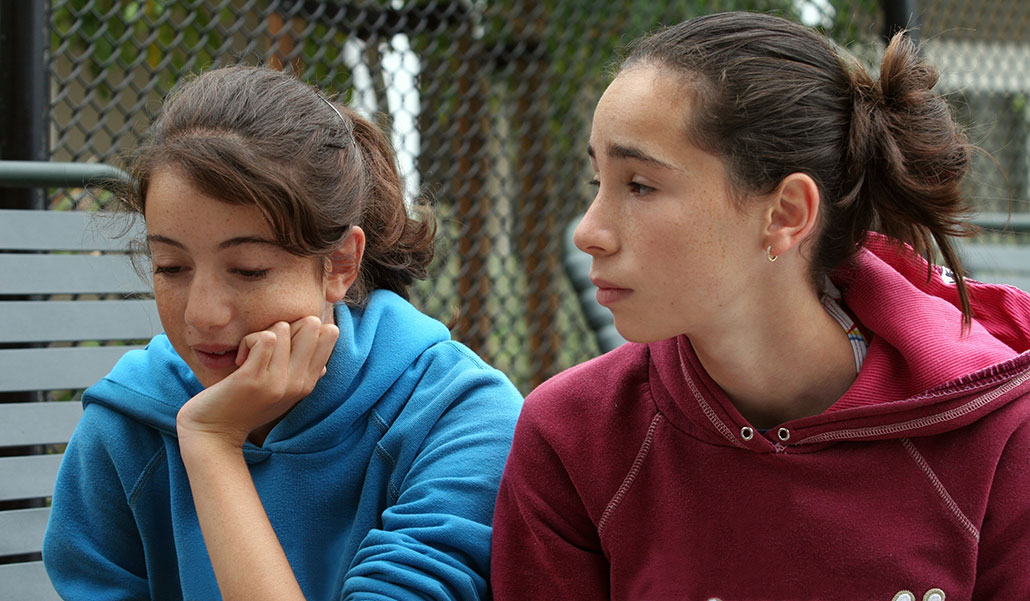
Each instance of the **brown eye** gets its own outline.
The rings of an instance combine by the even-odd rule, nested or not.
[[[630,181],[628,185],[631,194],[638,196],[645,196],[655,191],[655,188],[639,183]]]

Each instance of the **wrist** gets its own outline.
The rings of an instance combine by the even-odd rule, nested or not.
[[[209,458],[215,455],[242,455],[242,448],[246,438],[245,434],[239,435],[227,432],[214,432],[203,429],[180,418],[176,423],[177,435],[181,453],[185,462],[191,457],[205,457]]]

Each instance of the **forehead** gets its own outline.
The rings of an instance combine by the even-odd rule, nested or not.
[[[610,154],[609,150],[614,147],[644,148],[652,156],[670,162],[690,145],[686,137],[685,126],[690,114],[690,90],[682,78],[666,69],[650,66],[637,66],[621,72],[606,89],[596,107],[592,124],[590,146],[597,154]]]
[[[205,235],[223,237],[243,234],[254,235],[271,235],[272,229],[262,213],[257,207],[229,203],[207,195],[193,184],[191,180],[173,169],[160,169],[153,173],[147,190],[144,216],[148,230],[169,228],[181,230],[195,236]]]

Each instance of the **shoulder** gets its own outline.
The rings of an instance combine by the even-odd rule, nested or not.
[[[644,344],[626,343],[615,350],[563,371],[542,384],[527,397],[524,412],[526,420],[543,424],[575,418],[579,426],[600,425],[611,421],[625,418],[627,413],[651,413],[653,408],[650,398],[650,347]]]
[[[650,392],[651,357],[649,345],[628,343],[606,354],[556,375],[529,394],[515,430],[515,435],[506,470],[507,494],[536,496],[536,490],[549,490],[552,496],[562,496],[564,507],[580,507],[596,521],[631,469],[640,450],[647,442],[652,422],[661,418]]]
[[[437,390],[448,395],[487,394],[496,397],[499,403],[520,408],[522,403],[522,396],[504,373],[490,365],[465,345],[453,340],[445,340],[432,345],[425,350],[411,368],[420,374],[419,388],[424,391]]]
[[[617,473],[631,462],[658,412],[653,400],[650,387],[651,367],[649,345],[628,343],[608,353],[560,373],[544,383],[528,395],[516,431],[516,445],[527,449],[545,447],[558,456],[567,468],[575,470],[577,465],[592,472],[597,465],[606,465]]]
[[[86,407],[66,450],[62,462],[60,484],[80,480],[96,486],[109,487],[118,482],[123,493],[127,496],[133,487],[137,486],[140,475],[146,472],[150,464],[164,453],[165,443],[160,432],[121,413],[99,404],[91,404]]]
[[[73,443],[80,444],[101,445],[109,449],[124,448],[127,454],[142,454],[146,447],[155,447],[160,445],[161,435],[159,431],[117,410],[98,403],[91,403],[86,405],[72,438]]]
[[[404,432],[404,438],[410,443],[424,436],[431,436],[442,431],[464,431],[467,427],[477,432],[476,437],[500,436],[508,445],[523,403],[523,396],[504,373],[488,364],[472,351],[458,342],[446,340],[431,345],[424,350],[391,387],[391,401],[378,403],[376,414],[393,433]]]

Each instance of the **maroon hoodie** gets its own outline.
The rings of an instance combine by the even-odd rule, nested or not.
[[[936,268],[929,278],[926,264],[874,235],[849,269],[834,275],[846,304],[871,338],[867,357],[852,388],[825,413],[784,423],[765,433],[754,431],[702,368],[685,336],[648,344],[630,344],[554,377],[527,397],[501,484],[494,522],[492,575],[495,600],[579,599],[740,601],[761,600],[935,601],[1030,599],[1030,296],[1014,288],[968,282],[975,316],[972,328],[961,337],[957,290]]]

